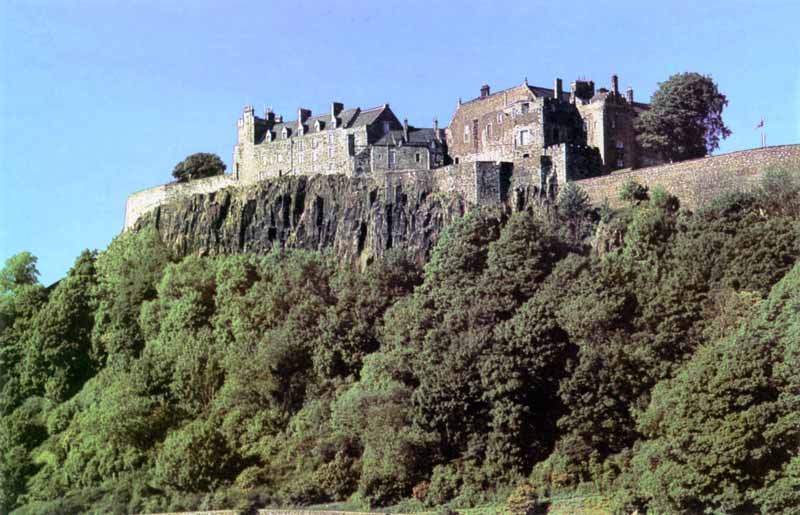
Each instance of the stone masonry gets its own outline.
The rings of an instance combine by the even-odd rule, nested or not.
[[[182,183],[171,183],[135,193],[127,199],[124,228],[129,230],[142,215],[162,204],[199,193],[209,194],[227,187],[242,187],[271,178],[336,174],[373,180],[388,187],[409,177],[433,185],[438,192],[458,194],[471,204],[496,204],[531,194],[555,195],[558,185],[578,180],[596,202],[608,197],[614,203],[616,188],[629,176],[649,185],[661,184],[691,205],[753,179],[762,163],[781,155],[796,156],[795,146],[753,150],[734,158],[730,155],[660,166],[657,158],[643,153],[637,146],[633,122],[649,105],[634,101],[632,88],[621,94],[617,75],[611,76],[611,89],[601,88],[596,91],[594,81],[578,80],[571,82],[569,92],[563,90],[561,79],[555,79],[553,88],[530,86],[528,82],[494,93],[484,84],[478,97],[463,103],[459,98],[449,126],[441,130],[434,118],[433,128],[418,128],[398,119],[388,104],[369,109],[345,108],[342,103],[332,102],[329,112],[313,116],[309,109],[299,108],[296,120],[286,120],[268,108],[260,118],[249,105],[237,121],[238,141],[234,149],[232,174]],[[634,171],[607,175],[623,167]],[[731,169],[729,163],[742,163]]]

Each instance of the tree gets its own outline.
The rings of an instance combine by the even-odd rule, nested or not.
[[[195,153],[190,155],[176,165],[171,174],[176,178],[178,182],[185,182],[191,180],[219,175],[224,173],[226,166],[218,155],[209,153]]]
[[[721,94],[710,76],[704,76],[697,73],[682,73],[671,76],[666,82],[659,83],[659,88],[651,98],[651,109],[641,114],[636,122],[637,138],[639,143],[646,151],[650,151],[672,161],[702,157],[719,147],[719,141],[732,133],[724,124],[722,118],[722,110],[728,103],[725,95]]]
[[[19,286],[35,284],[39,273],[36,267],[37,258],[28,252],[23,251],[7,259],[4,267],[0,272],[0,292],[7,293]]]

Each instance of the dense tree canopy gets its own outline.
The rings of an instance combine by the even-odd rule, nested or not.
[[[719,147],[719,141],[732,133],[724,124],[721,113],[728,102],[711,78],[697,73],[682,73],[671,76],[667,81],[660,83],[651,100],[650,109],[640,114],[636,122],[637,138],[640,145],[646,150],[671,161],[677,161],[705,156]]]
[[[191,180],[220,175],[224,173],[226,166],[218,155],[210,153],[195,153],[188,156],[182,161],[175,165],[172,174],[178,182],[183,182]]]
[[[65,278],[48,290],[36,282],[35,258],[24,253],[6,262],[0,306],[0,513],[120,513],[347,501],[358,509],[403,502],[403,510],[436,506],[467,507],[499,500],[520,483],[512,503],[527,505],[543,496],[589,490],[602,492],[621,511],[638,509],[661,513],[791,513],[798,503],[800,311],[800,189],[794,175],[775,171],[756,192],[727,195],[691,214],[666,191],[625,185],[626,208],[597,214],[573,188],[557,204],[515,213],[476,208],[446,228],[423,269],[402,253],[392,253],[358,271],[341,266],[327,253],[277,250],[267,255],[174,256],[152,229],[123,233],[102,253],[83,251]]]

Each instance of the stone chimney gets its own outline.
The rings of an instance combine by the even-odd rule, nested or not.
[[[617,96],[619,95],[619,84],[618,77],[615,73],[611,78],[611,88],[614,95]]]
[[[555,79],[554,88],[554,97],[557,101],[561,101],[562,79],[558,78]]]
[[[267,123],[270,124],[274,123],[275,119],[275,115],[271,107],[266,107],[265,111],[265,115],[264,117]]]
[[[343,104],[338,102],[331,102],[331,124],[333,128],[338,126],[337,118],[339,114],[343,111]]]
[[[439,142],[440,138],[438,119],[434,117],[433,122],[434,137],[437,142],[438,140]]]
[[[409,129],[408,122],[407,118],[404,118],[403,123],[403,136],[405,141],[407,142],[408,140],[408,131]]]
[[[488,84],[484,84],[480,89],[480,94],[481,98],[488,97],[490,94],[490,87]]]
[[[306,122],[308,118],[310,118],[312,113],[310,109],[299,108],[298,111],[298,124],[302,125]]]
[[[628,102],[628,103],[633,104],[634,100],[633,90],[632,87],[628,87],[626,91],[626,98]]]
[[[275,122],[278,123],[283,123],[283,116],[281,115],[277,115],[275,119]]]

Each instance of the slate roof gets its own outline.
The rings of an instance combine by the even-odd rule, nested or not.
[[[428,146],[431,142],[435,140],[435,133],[433,128],[417,128],[409,127],[408,141],[403,141],[403,130],[392,130],[374,143],[377,146],[395,146],[400,142],[408,146]]]
[[[347,128],[367,126],[373,124],[387,106],[380,106],[361,111],[357,108],[352,108],[341,111],[338,116],[340,123],[339,128]],[[309,117],[304,124],[305,135],[314,134],[318,132],[323,132],[332,128],[332,118],[330,113]],[[281,141],[296,136],[298,132],[298,120],[292,120],[274,124],[271,130],[273,134],[273,141]],[[267,122],[261,118],[256,118],[256,125],[255,144],[266,142]],[[289,129],[288,138],[283,137],[283,128]],[[321,123],[320,131],[316,131],[316,121]]]
[[[528,89],[537,97],[542,97],[553,98],[553,88],[548,88],[528,85]],[[521,85],[517,85],[494,92],[486,97],[482,97],[480,96],[462,103],[462,105],[482,100],[482,99],[497,95],[519,87]],[[562,98],[567,99],[569,98],[570,92],[562,90]]]

